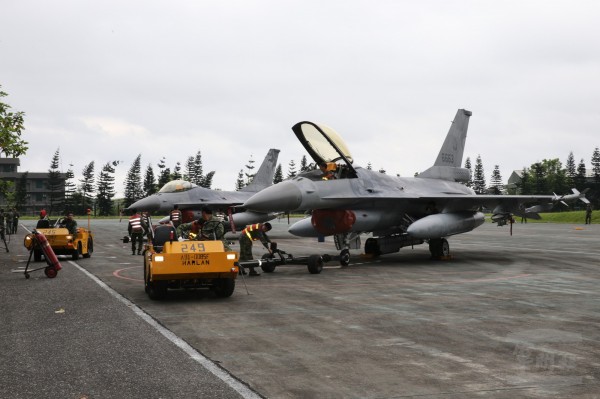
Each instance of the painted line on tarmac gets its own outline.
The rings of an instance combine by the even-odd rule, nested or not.
[[[135,304],[124,297],[94,275],[73,261],[67,261],[89,277],[112,296],[124,304],[136,314],[175,345],[181,349],[194,360],[246,399],[262,399],[263,397],[253,391],[222,368],[200,353],[186,342],[171,331],[161,325],[154,319]]]

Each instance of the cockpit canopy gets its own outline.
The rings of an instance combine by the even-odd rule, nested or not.
[[[326,125],[305,121],[306,122],[300,122],[293,126],[292,129],[299,140],[316,163],[318,165],[334,163],[342,164],[347,172],[345,177],[356,177],[356,172],[352,166],[353,159],[346,144],[338,133],[334,130]]]
[[[159,191],[159,193],[169,193],[182,192],[187,191],[193,188],[198,187],[197,185],[188,181],[182,180],[174,180],[165,184]]]

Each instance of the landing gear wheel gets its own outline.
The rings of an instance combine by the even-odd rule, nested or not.
[[[323,258],[319,255],[311,255],[310,257],[309,255],[307,266],[309,273],[314,274],[320,274],[323,268]]]
[[[375,238],[368,238],[365,243],[365,254],[370,255],[374,256],[372,257],[377,257],[381,254],[378,242]]]
[[[431,239],[429,242],[429,247],[432,258],[436,259],[440,259],[449,256],[450,253],[448,241],[443,238],[438,239]]]
[[[45,275],[49,278],[55,278],[57,275],[57,270],[53,267],[46,267],[44,270]]]
[[[345,267],[349,265],[350,261],[350,254],[349,249],[343,249],[340,254],[340,262],[341,266]]]
[[[82,255],[84,256],[82,257],[86,258],[90,258],[93,252],[93,241],[91,238],[89,240],[88,238],[87,253]]]
[[[215,292],[218,297],[222,298],[229,297],[233,294],[235,287],[235,279],[223,278],[225,279],[218,279],[214,287]]]
[[[265,264],[260,266],[264,273],[271,273],[275,271],[276,265],[270,264]],[[270,254],[264,253],[261,258],[263,260],[268,259],[272,259],[273,256]]]

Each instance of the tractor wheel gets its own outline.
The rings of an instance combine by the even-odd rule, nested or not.
[[[233,294],[235,287],[235,280],[228,278],[223,278],[217,280],[214,287],[215,292],[218,297],[222,298],[229,297]]]
[[[87,253],[82,255],[85,258],[90,258],[93,252],[93,241],[90,237],[88,240],[87,251]]]

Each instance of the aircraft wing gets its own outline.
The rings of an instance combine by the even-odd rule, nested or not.
[[[205,206],[211,208],[219,208],[235,206],[241,205],[245,201],[237,201],[225,200],[221,201],[215,200],[201,200],[194,202],[181,202],[183,203],[177,202],[176,204],[180,207],[178,208],[182,210],[189,209],[198,209]]]

